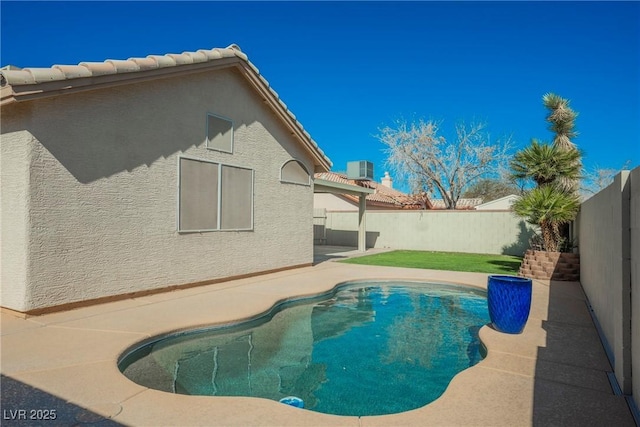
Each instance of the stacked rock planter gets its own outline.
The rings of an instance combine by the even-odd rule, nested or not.
[[[519,272],[520,276],[537,279],[567,281],[579,281],[580,277],[580,261],[579,254],[573,253],[549,252],[543,251],[527,250],[523,259]]]

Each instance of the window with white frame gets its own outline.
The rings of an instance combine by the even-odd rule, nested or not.
[[[178,230],[182,232],[225,230],[253,230],[253,191],[254,171],[250,169],[221,164],[203,160],[181,157],[179,161],[179,185]]]
[[[304,165],[298,160],[293,159],[284,163],[281,169],[280,178],[281,182],[291,183],[298,184],[306,185],[310,185],[310,175],[308,171]]]
[[[233,122],[229,119],[215,114],[209,113],[207,115],[206,146],[210,149],[229,153],[233,153]]]

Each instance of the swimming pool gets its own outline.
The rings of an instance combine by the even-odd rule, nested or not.
[[[483,353],[477,330],[489,321],[485,291],[473,288],[431,283],[397,282],[352,282],[338,287],[330,293],[280,304],[267,313],[247,322],[171,335],[155,339],[126,353],[120,360],[119,367],[128,378],[144,386],[173,393],[220,396],[251,396],[279,400],[289,395],[303,399],[305,409],[339,415],[376,415],[402,412],[426,405],[439,397],[456,374],[481,360]]]

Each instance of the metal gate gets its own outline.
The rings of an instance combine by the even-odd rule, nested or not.
[[[314,208],[313,223],[313,228],[314,244],[320,245],[324,245],[327,241],[326,236],[326,219],[327,221],[326,209],[322,208]]]

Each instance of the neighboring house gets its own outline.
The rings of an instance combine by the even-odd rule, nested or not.
[[[482,203],[482,198],[459,198],[456,205],[456,210],[473,210],[477,206]],[[440,199],[430,199],[431,204],[433,209],[439,210],[443,209],[447,209],[444,200]]]
[[[310,264],[313,260],[313,184],[310,174],[330,170],[331,163],[238,46],[224,48],[48,68],[5,67],[0,71],[2,128],[1,133],[1,306],[21,312],[38,313],[86,304]]]
[[[370,180],[356,180],[347,178],[347,174],[332,172],[322,172],[315,174],[314,178],[344,184],[354,185],[365,188],[373,189],[374,193],[366,195],[366,210],[373,210],[421,209],[421,205],[420,200],[392,188],[392,180],[387,172],[380,183]],[[349,194],[327,193],[314,193],[314,208],[319,209],[325,209],[328,211],[358,211],[358,207],[359,201],[357,196]]]
[[[475,210],[498,210],[502,211],[507,210],[511,210],[514,202],[520,197],[516,195],[508,195],[501,198],[497,199],[475,206]]]

